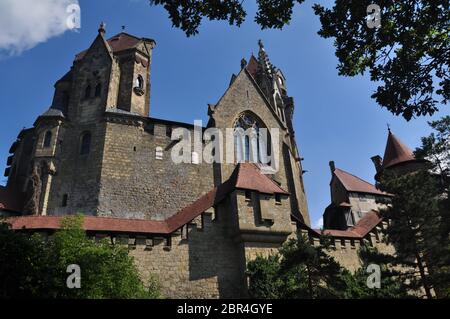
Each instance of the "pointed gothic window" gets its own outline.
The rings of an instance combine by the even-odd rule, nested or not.
[[[100,83],[98,83],[95,88],[95,97],[100,97],[101,95],[101,90],[102,88]]]
[[[82,134],[81,139],[80,151],[80,155],[86,155],[90,153],[91,139],[91,134],[90,132],[86,132]]]
[[[51,131],[47,131],[45,134],[44,138],[43,147],[46,148],[50,147],[51,143],[52,136],[52,132]]]
[[[270,137],[267,130],[260,120],[251,114],[246,112],[241,114],[236,121],[234,125],[235,158],[237,163],[242,162],[248,162],[269,164],[270,160],[270,156],[266,151],[271,149]]]

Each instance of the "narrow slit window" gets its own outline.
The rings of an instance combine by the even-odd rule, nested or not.
[[[64,194],[62,200],[62,207],[67,207],[68,201],[68,195],[66,194]]]
[[[95,90],[95,97],[100,97],[101,95],[101,93],[102,87],[100,83],[96,85]]]
[[[91,139],[91,134],[88,132],[87,132],[82,135],[81,140],[80,155],[86,155],[90,153]]]
[[[92,86],[88,85],[85,90],[84,98],[87,99],[89,99],[91,95],[91,87]]]

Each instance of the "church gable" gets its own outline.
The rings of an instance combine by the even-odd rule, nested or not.
[[[284,129],[283,124],[276,116],[267,100],[262,93],[255,82],[246,70],[242,69],[232,82],[229,87],[214,108],[212,116],[215,122],[215,126],[219,128],[232,128],[236,119],[241,113],[250,111],[258,116],[266,126],[268,128],[277,128]]]

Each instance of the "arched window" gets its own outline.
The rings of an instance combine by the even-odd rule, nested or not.
[[[43,145],[44,148],[46,148],[50,147],[52,138],[52,132],[50,131],[46,131],[44,138]]]
[[[270,161],[270,154],[267,154],[267,150],[271,151],[271,145],[269,133],[261,121],[251,114],[246,112],[239,116],[234,125],[235,156],[237,163],[242,162],[248,162],[268,164]]]
[[[80,155],[86,155],[90,153],[91,139],[91,134],[90,132],[86,132],[82,134],[81,139],[80,151]]]
[[[100,97],[101,95],[101,90],[102,88],[100,83],[98,83],[95,88],[95,97]]]
[[[144,81],[142,76],[140,75],[138,75],[135,82],[135,87],[136,87],[142,90],[144,86]]]
[[[85,90],[84,98],[87,99],[89,99],[91,95],[91,87],[92,86],[88,85]]]

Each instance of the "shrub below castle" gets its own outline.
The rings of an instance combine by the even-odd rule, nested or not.
[[[95,242],[89,239],[81,227],[83,221],[81,216],[63,218],[61,229],[48,239],[38,234],[29,235],[11,230],[8,224],[0,222],[0,298],[160,298],[158,283],[154,279],[146,285],[141,281],[136,268],[126,248],[119,245],[112,245],[108,241]],[[67,281],[74,282],[69,277],[73,273],[67,271],[67,266],[73,264],[78,265],[80,269],[80,288],[68,288]]]

